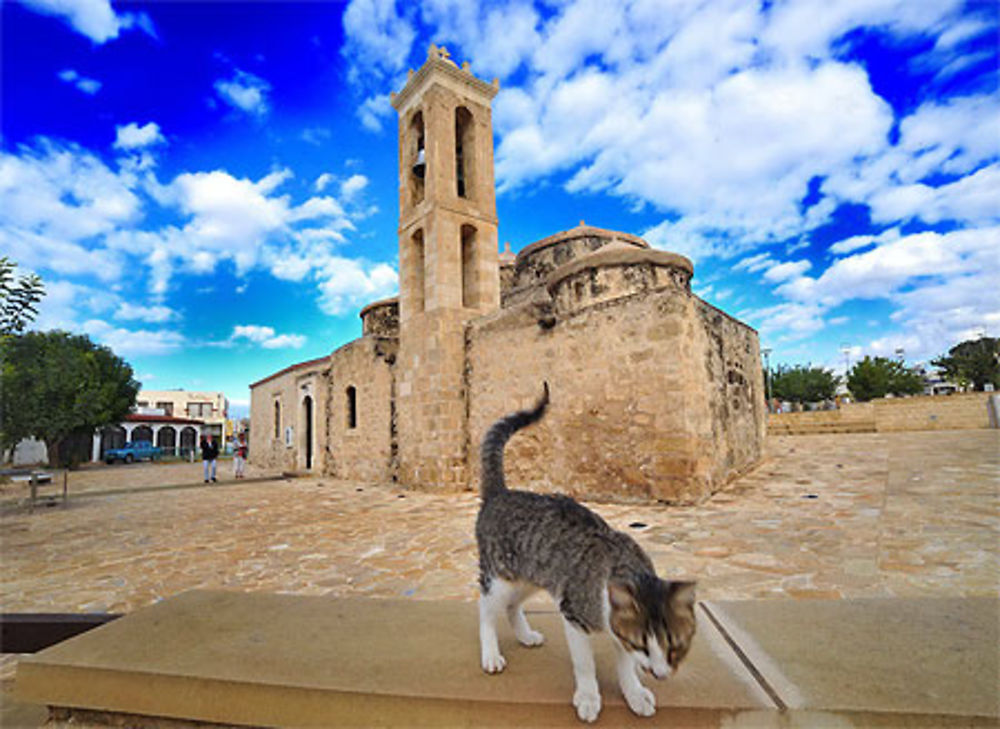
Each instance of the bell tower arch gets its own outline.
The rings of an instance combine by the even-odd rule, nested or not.
[[[487,83],[473,76],[466,63],[460,68],[451,60],[446,49],[431,45],[424,65],[409,76],[405,87],[390,98],[399,116],[399,185],[400,345],[397,388],[400,476],[403,482],[427,488],[443,487],[460,488],[465,482],[464,330],[466,321],[499,308],[499,280],[491,105],[500,85]]]

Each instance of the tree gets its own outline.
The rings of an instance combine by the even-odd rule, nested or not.
[[[923,378],[915,371],[905,366],[902,362],[882,357],[866,357],[852,368],[847,377],[847,386],[852,395],[859,401],[864,401],[884,397],[888,394],[899,395],[917,394],[923,391]]]
[[[18,265],[4,256],[0,258],[0,336],[17,334],[23,331],[27,323],[33,320],[37,313],[36,306],[45,293],[41,279],[36,275],[21,276],[15,280],[15,270]]]
[[[800,402],[816,402],[833,398],[836,392],[837,378],[831,371],[822,368],[797,365],[793,367],[787,367],[781,366],[771,373],[771,387],[772,395],[781,401]]]
[[[963,341],[950,349],[948,354],[931,361],[933,365],[942,369],[946,377],[950,380],[971,382],[975,390],[984,391],[986,383],[992,383],[995,388],[1000,388],[1000,339],[985,337]]]
[[[70,437],[92,434],[98,428],[119,423],[134,405],[140,384],[134,380],[132,368],[108,348],[92,343],[89,338],[60,331],[42,332],[0,338],[0,448],[13,448],[22,438],[33,437],[46,443],[50,464],[59,459],[60,445]]]

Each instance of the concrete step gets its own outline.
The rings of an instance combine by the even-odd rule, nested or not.
[[[16,700],[56,707],[71,720],[162,727],[162,719],[244,726],[575,726],[572,671],[558,614],[551,608],[529,611],[529,621],[548,638],[545,646],[530,649],[519,646],[507,630],[500,637],[508,668],[498,676],[486,676],[479,668],[476,606],[465,602],[331,598],[210,591],[183,594],[26,658],[18,665]],[[594,638],[604,705],[599,725],[704,727],[869,726],[995,726],[1000,715],[996,701],[998,600],[963,601],[770,601],[706,603],[699,614],[699,635],[679,674],[665,682],[650,682],[660,708],[654,721],[639,719],[629,712],[614,685],[613,649],[606,635]]]

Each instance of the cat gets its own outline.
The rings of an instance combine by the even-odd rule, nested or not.
[[[548,383],[535,407],[505,416],[492,425],[482,440],[481,506],[475,526],[479,552],[481,597],[479,601],[481,666],[489,674],[500,673],[507,663],[499,648],[495,623],[505,612],[518,641],[525,646],[540,646],[545,638],[529,626],[521,605],[533,592],[544,588],[559,605],[575,677],[573,704],[580,720],[593,722],[600,712],[601,702],[589,633],[608,630],[616,647],[618,683],[629,707],[638,716],[652,716],[656,709],[654,694],[639,680],[639,670],[661,680],[673,673],[688,652],[695,630],[695,582],[668,582],[657,577],[651,560],[630,536],[612,529],[600,516],[568,497],[507,489],[503,469],[503,448],[514,433],[542,419],[549,402]]]

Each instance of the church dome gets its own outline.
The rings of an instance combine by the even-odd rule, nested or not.
[[[671,287],[685,293],[690,293],[690,281],[693,274],[693,266],[690,260],[678,254],[647,248],[642,248],[618,239],[588,254],[576,258],[554,270],[546,279],[546,285],[558,311],[570,311],[589,305],[646,291],[660,290]]]

